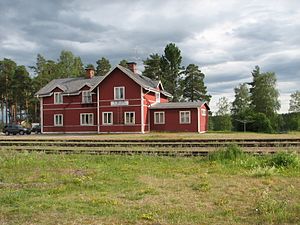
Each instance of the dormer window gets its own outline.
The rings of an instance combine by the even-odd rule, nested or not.
[[[114,87],[114,100],[124,100],[125,98],[125,88],[123,87]]]
[[[92,103],[92,95],[90,91],[82,91],[82,103]]]
[[[61,92],[54,92],[54,104],[62,104],[63,102],[63,97]]]

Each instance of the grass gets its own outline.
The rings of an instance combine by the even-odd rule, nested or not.
[[[209,157],[179,158],[173,157],[135,156],[99,156],[77,155],[48,155],[40,153],[17,153],[13,151],[0,151],[0,224],[130,224],[227,224],[297,224],[300,220],[300,177],[299,156],[284,152],[270,156],[261,156],[257,157],[242,154],[236,146],[230,146]]]

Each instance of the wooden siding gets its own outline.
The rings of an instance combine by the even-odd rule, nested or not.
[[[194,109],[151,109],[150,114],[150,121],[151,131],[165,131],[184,132],[198,132],[198,125],[197,127],[198,121],[198,112],[196,108],[192,108]],[[181,111],[190,111],[191,113],[191,119],[189,124],[180,124],[179,118],[180,120],[179,112]],[[165,114],[165,124],[154,124],[154,112],[164,112]]]

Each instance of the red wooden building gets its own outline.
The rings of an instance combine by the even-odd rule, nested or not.
[[[209,108],[207,104],[203,102],[169,102],[168,99],[172,97],[169,93],[165,91],[161,82],[152,80],[136,73],[136,63],[128,63],[129,69],[123,67],[119,65],[117,66],[104,76],[94,76],[94,69],[87,69],[87,78],[73,78],[57,79],[52,81],[35,94],[40,100],[41,121],[42,133],[127,133],[131,132],[136,133],[143,133],[151,131],[173,131],[196,132],[202,133],[207,131],[208,123],[208,112]]]

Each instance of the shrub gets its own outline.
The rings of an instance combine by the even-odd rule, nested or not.
[[[256,113],[258,114],[254,114],[254,119],[253,117],[254,122],[250,125],[250,130],[254,131],[255,132],[260,132],[273,133],[273,130],[271,122],[269,118],[263,113]]]
[[[300,163],[298,155],[295,153],[281,152],[277,152],[279,153],[275,153],[270,159],[269,158],[268,165],[273,166],[278,168],[279,167],[295,167],[300,165]]]

